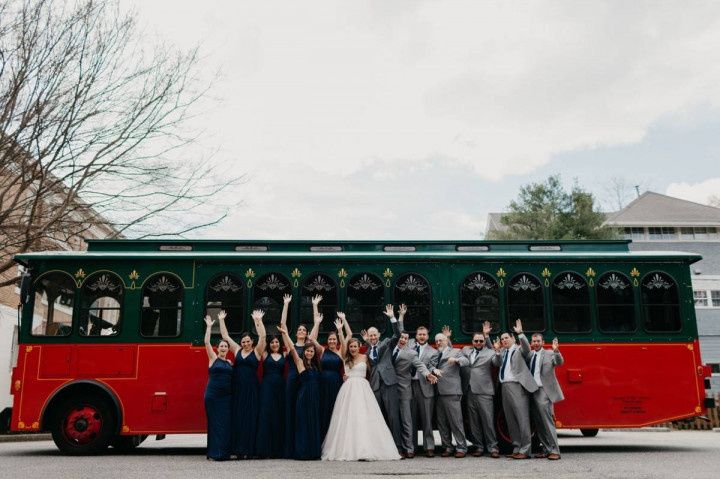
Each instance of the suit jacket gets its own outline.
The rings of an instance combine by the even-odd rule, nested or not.
[[[564,360],[562,355],[559,351],[554,353],[551,349],[544,349],[539,366],[540,370],[539,372],[542,385],[548,397],[553,403],[564,400],[564,396],[556,377],[554,368],[563,364]]]
[[[535,392],[538,388],[537,384],[531,374],[526,361],[530,356],[531,352],[527,338],[523,333],[518,336],[518,346],[514,354],[512,354],[506,367],[510,367],[515,379],[530,393]],[[502,357],[503,353],[499,355],[501,368]],[[509,350],[507,354],[511,354]]]
[[[398,354],[394,363],[395,370],[398,381],[398,391],[400,399],[409,400],[412,398],[412,389],[411,385],[412,377],[411,373],[413,366],[417,371],[421,382],[428,382],[425,378],[430,372],[423,362],[419,358],[417,353],[413,348],[409,348],[407,344]],[[394,348],[390,352],[392,358]]]
[[[468,365],[462,368],[461,372],[466,377],[466,381],[463,381],[463,394],[470,392],[474,394],[495,395],[495,389],[492,369],[497,355],[492,346],[491,340],[487,339],[485,345],[476,356],[475,361],[471,361],[473,351],[474,347],[464,347],[461,352],[468,360]]]
[[[428,344],[427,344],[423,352],[419,357],[420,360],[426,367],[430,371],[436,368],[439,355],[437,350]],[[433,398],[435,395],[435,386],[424,379],[420,378],[419,383],[422,393],[425,398]],[[415,352],[416,341],[412,338],[405,347]]]
[[[380,387],[381,383],[381,379],[384,384],[391,386],[398,384],[397,378],[394,367],[391,361],[391,354],[399,338],[400,331],[400,327],[397,321],[391,323],[393,331],[393,336],[379,341],[376,345],[378,358],[375,362],[370,357],[371,347],[370,342],[366,343],[368,348],[366,353],[370,361],[372,368],[372,372],[370,378],[370,384],[373,391],[377,391]]]
[[[462,354],[460,350],[450,347],[442,352],[438,351],[439,359],[436,368],[441,371],[442,376],[438,378],[437,389],[439,395],[462,395],[462,386],[460,374],[460,370],[462,366],[467,366],[469,363],[468,359]],[[447,361],[451,358],[457,358],[460,363],[451,363]]]

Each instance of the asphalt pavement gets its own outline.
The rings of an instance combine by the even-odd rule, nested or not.
[[[151,437],[131,454],[114,454],[111,448],[106,455],[91,457],[63,457],[50,441],[0,443],[0,469],[2,477],[15,478],[144,478],[255,477],[281,479],[294,477],[315,478],[403,476],[408,477],[482,477],[587,478],[592,477],[615,478],[720,478],[720,433],[708,431],[638,432],[601,431],[596,438],[585,438],[572,432],[562,432],[560,439],[562,459],[554,462],[543,459],[518,460],[467,457],[463,459],[447,458],[417,458],[410,460],[378,462],[338,462],[271,460],[216,462],[206,461],[204,455],[205,435],[175,435],[158,442]]]

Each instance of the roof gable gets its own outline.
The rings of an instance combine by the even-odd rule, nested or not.
[[[653,192],[647,191],[629,204],[624,209],[608,215],[607,223],[613,225],[690,225],[705,226],[720,225],[720,208],[713,207]]]

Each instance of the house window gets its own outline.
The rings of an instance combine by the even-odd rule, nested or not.
[[[695,307],[696,306],[707,307],[708,305],[708,301],[707,292],[705,291],[693,291]]]
[[[644,228],[640,227],[625,227],[624,230],[624,235],[625,239],[638,240],[645,240],[645,235]]]
[[[717,228],[713,227],[685,227],[681,229],[681,238],[691,240],[714,240],[718,239],[718,235]]]
[[[673,227],[648,227],[649,237],[650,240],[669,240],[676,239],[676,229]]]
[[[715,307],[720,307],[720,290],[714,290],[712,291],[711,292],[711,296],[712,306]]]

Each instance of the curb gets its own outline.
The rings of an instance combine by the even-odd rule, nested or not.
[[[601,431],[614,432],[670,432],[673,430],[669,427],[643,427],[641,428],[621,428],[605,429],[601,429]]]
[[[10,434],[4,435],[0,434],[0,443],[11,442],[17,442],[40,441],[48,441],[52,439],[51,434],[47,433],[38,433],[34,434]]]

